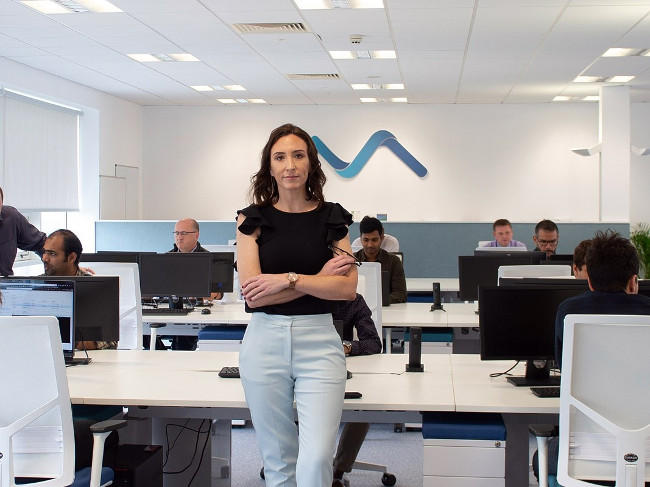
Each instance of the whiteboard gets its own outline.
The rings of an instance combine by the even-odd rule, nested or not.
[[[100,176],[100,219],[105,220],[121,220],[126,219],[126,180],[123,178],[119,178],[111,176]]]

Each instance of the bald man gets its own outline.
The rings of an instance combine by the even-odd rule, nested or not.
[[[198,252],[209,252],[201,246],[198,240],[199,236],[199,225],[197,221],[189,218],[179,220],[176,224],[173,232],[175,241],[173,249],[169,252],[179,252],[183,253]]]

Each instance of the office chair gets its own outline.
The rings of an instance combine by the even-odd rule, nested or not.
[[[114,430],[126,425],[126,421],[108,421],[94,425],[94,438],[92,467],[80,472],[74,472],[75,452],[74,433],[68,385],[63,356],[58,320],[53,317],[0,317],[0,355],[2,362],[3,376],[0,394],[0,487],[11,487],[25,483],[36,486],[85,486],[98,487],[112,484],[113,474],[111,469],[101,467],[105,438]]]
[[[610,315],[568,315],[565,320],[563,354],[563,364],[560,403],[559,451],[557,480],[565,487],[593,487],[584,480],[615,481],[617,487],[643,487],[650,479],[650,410],[647,406],[650,402],[650,358],[647,352],[647,345],[650,340],[650,316]],[[545,486],[547,464],[540,460],[540,485]]]

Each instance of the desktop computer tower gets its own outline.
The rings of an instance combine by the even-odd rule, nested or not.
[[[118,446],[116,466],[114,470],[115,474],[115,478],[113,484],[114,487],[163,487],[163,450],[161,445],[138,445],[126,444]]]

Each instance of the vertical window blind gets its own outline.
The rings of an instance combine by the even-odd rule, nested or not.
[[[6,91],[4,107],[4,178],[3,187],[6,203],[23,211],[75,211],[79,209],[78,173],[79,154],[78,132],[80,111]]]

